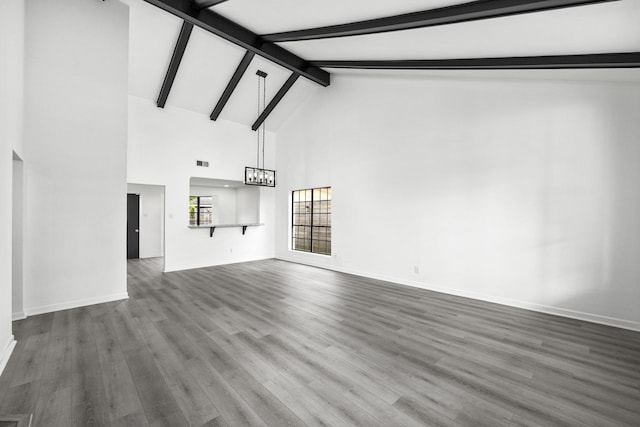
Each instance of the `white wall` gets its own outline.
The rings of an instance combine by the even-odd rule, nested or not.
[[[640,120],[640,85],[504,80],[442,80],[335,76],[330,87],[321,91],[283,126],[278,136],[279,183],[276,202],[276,256],[282,258],[482,299],[640,329]],[[290,190],[317,186],[333,186],[333,256],[325,257],[288,251]]]
[[[128,27],[128,7],[117,1],[58,0],[31,0],[26,2],[25,121],[25,172],[26,190],[25,207],[27,214],[25,221],[25,310],[27,315],[126,297],[126,159],[127,125]]]
[[[269,258],[273,257],[273,189],[261,189],[260,217],[265,226],[249,228],[243,237],[240,228],[217,228],[212,239],[207,229],[188,229],[188,208],[191,177],[233,180],[243,180],[244,167],[255,164],[256,134],[247,127],[222,120],[212,122],[208,117],[169,106],[161,110],[151,102],[140,98],[129,96],[129,133],[127,178],[129,182],[165,185],[165,270],[169,271]],[[266,166],[274,165],[275,137],[268,132],[267,139]],[[210,161],[210,168],[196,167],[196,160]]]
[[[13,151],[22,156],[23,72],[24,44],[24,0],[13,0],[0,2],[0,373],[2,373],[15,343],[12,333],[12,217],[12,171]]]
[[[140,198],[139,239],[139,258],[145,258],[162,257],[164,254],[164,187],[160,186],[133,184],[128,183],[127,186],[127,193],[139,194]]]
[[[0,59],[4,81],[1,94],[4,101],[6,102],[2,120],[7,120],[6,135],[11,144],[12,149],[22,158],[23,152],[23,118],[24,96],[24,76],[25,0],[12,0],[10,1],[3,1],[0,10],[2,16],[0,34],[2,41],[2,55]]]
[[[237,223],[260,223],[260,189],[256,187],[244,186],[236,189],[236,198],[237,214],[236,219]]]

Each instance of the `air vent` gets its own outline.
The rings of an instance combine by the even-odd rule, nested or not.
[[[204,167],[209,167],[209,162],[207,161],[197,160],[196,163],[197,166]]]

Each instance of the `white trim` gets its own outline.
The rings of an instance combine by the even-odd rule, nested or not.
[[[272,259],[275,257],[267,255],[268,256],[252,257],[245,257],[232,260],[228,262],[216,263],[212,264],[208,263],[204,264],[199,263],[191,264],[187,264],[176,267],[167,267],[165,259],[165,267],[164,272],[166,273],[183,271],[196,269],[205,268],[228,265],[250,262],[267,260],[268,259]]]
[[[27,316],[31,316],[41,314],[70,309],[75,308],[92,305],[110,302],[119,300],[128,299],[129,297],[127,292],[99,297],[80,300],[76,300],[63,303],[26,309],[25,312]]]
[[[14,348],[15,348],[16,342],[13,335],[11,335],[6,345],[3,350],[0,354],[0,375],[1,375],[8,362]]]
[[[353,275],[385,281],[406,286],[409,286],[462,297],[514,307],[569,318],[640,332],[640,322],[606,316],[573,310],[560,307],[551,306],[499,297],[486,294],[468,291],[416,281],[401,280],[387,276],[371,274],[333,265],[319,264],[315,264],[311,262],[302,262],[298,259],[290,259],[281,256],[276,259],[322,268]]]
[[[12,314],[12,321],[22,320],[26,318],[27,317],[25,313],[22,310],[21,312],[17,312]]]
[[[292,249],[288,249],[288,255],[292,256],[300,254],[303,254],[303,256],[307,256],[307,255],[328,259],[332,259],[332,255],[323,254],[311,252],[303,251]]]

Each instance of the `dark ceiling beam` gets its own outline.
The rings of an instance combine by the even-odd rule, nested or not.
[[[329,26],[263,35],[263,39],[272,42],[281,42],[320,39],[361,35],[420,28],[478,20],[571,7],[619,0],[480,0],[473,2],[382,18]]]
[[[205,9],[219,4],[228,1],[226,0],[193,0],[194,8],[199,10],[201,9]]]
[[[484,58],[412,60],[338,60],[310,61],[310,63],[319,67],[333,68],[393,70],[498,70],[521,69],[561,69],[616,68],[640,68],[640,52],[624,53],[544,56],[512,57]]]
[[[219,116],[231,96],[255,55],[252,51],[247,51],[238,66],[211,114],[210,119],[215,121]]]
[[[174,81],[184,53],[193,28],[193,24],[184,21],[167,71],[160,92],[157,102],[157,106],[164,109],[166,102]]]
[[[279,90],[263,111],[256,120],[252,126],[252,130],[257,130],[290,89],[299,77],[299,74],[293,72],[291,75]]]
[[[224,17],[210,9],[196,10],[191,0],[144,0],[188,22],[254,53],[315,82],[323,86],[328,86],[330,82],[330,75],[326,71],[311,65],[305,60],[281,47],[273,43],[263,40],[260,36]]]

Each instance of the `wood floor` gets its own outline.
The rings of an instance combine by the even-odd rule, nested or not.
[[[490,426],[513,425],[552,426],[640,426],[640,334],[628,331],[465,299],[275,260],[161,274],[159,259],[129,262],[129,300],[35,316],[14,324],[18,344],[0,381],[0,414],[34,414],[34,426],[226,426],[256,425],[395,426]]]

